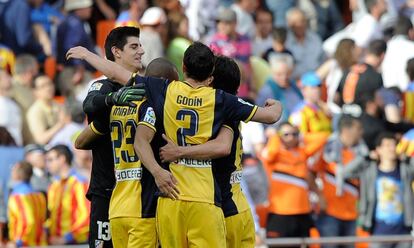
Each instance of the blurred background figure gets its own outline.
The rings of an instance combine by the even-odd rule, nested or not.
[[[261,57],[268,49],[272,48],[272,30],[273,18],[272,14],[269,10],[261,8],[255,12],[255,17],[254,21],[255,21],[256,32],[254,37],[252,37],[252,55]]]
[[[258,1],[254,0],[236,0],[234,4],[230,8],[235,11],[237,18],[237,24],[236,29],[239,34],[248,36],[251,40],[253,39],[256,33],[255,25],[254,20],[252,15],[254,14],[258,6]]]
[[[140,21],[141,28],[140,37],[140,41],[143,48],[145,52],[142,58],[142,64],[146,67],[153,59],[165,56],[164,55],[164,48],[163,38],[162,34],[165,34],[165,25],[167,21],[167,17],[165,13],[161,8],[157,7],[151,7],[146,10],[143,15]]]
[[[128,0],[126,4],[126,9],[120,13],[117,19],[116,20],[116,26],[131,26],[138,27],[139,29],[140,25],[139,20],[140,20],[145,10],[148,6],[147,0]]]
[[[50,184],[50,179],[49,174],[46,169],[46,152],[43,146],[34,144],[31,144],[24,147],[24,158],[27,162],[31,164],[33,168],[33,173],[31,177],[30,183],[35,191],[44,193],[46,197],[48,188]]]
[[[271,47],[264,52],[263,57],[265,60],[269,62],[269,57],[272,55],[283,54],[291,57],[292,61],[294,61],[294,58],[292,52],[287,49],[286,46],[287,32],[286,28],[281,27],[279,28],[273,28],[272,33],[272,43]]]
[[[61,106],[54,102],[55,87],[51,79],[46,76],[38,76],[34,82],[34,93],[36,97],[36,101],[34,103],[29,109],[27,113],[27,119],[30,120],[29,125],[30,130],[36,143],[44,145],[48,143],[70,120],[70,116],[66,116]]]
[[[47,214],[46,201],[45,195],[40,192],[35,191],[30,184],[30,180],[32,176],[32,165],[25,161],[21,161],[13,166],[11,177],[13,184],[11,193],[9,197],[7,211],[8,209],[9,235],[10,242],[17,247],[28,246],[43,246],[47,245],[47,237],[44,228]]]
[[[54,178],[48,190],[47,194],[49,215],[49,242],[53,245],[76,244],[86,243],[88,239],[89,219],[90,204],[85,197],[87,185],[87,180],[72,168],[73,154],[69,148],[63,145],[57,145],[48,150],[46,155],[47,159],[47,168]]]
[[[61,69],[58,76],[58,89],[62,95],[72,97],[82,90],[92,78],[92,74],[91,73],[94,69],[85,62],[81,60],[65,60],[66,53],[71,47],[78,46],[83,46],[91,51],[95,51],[95,45],[91,33],[91,29],[87,22],[91,18],[93,1],[91,0],[65,0],[64,10],[68,13],[65,18],[60,24],[57,29],[56,48],[57,63],[60,65]]]

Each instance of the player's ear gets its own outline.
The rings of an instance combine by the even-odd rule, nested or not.
[[[213,83],[214,77],[213,76],[209,76],[207,79],[207,84],[208,86],[212,86],[212,81]]]
[[[182,67],[183,73],[186,73],[187,72],[186,65],[185,67],[184,63],[182,63]]]
[[[119,50],[116,46],[112,46],[111,49],[111,51],[114,57],[116,58],[120,58]]]

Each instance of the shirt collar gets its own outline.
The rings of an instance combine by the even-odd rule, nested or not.
[[[30,184],[25,182],[18,182],[13,188],[13,189],[12,193],[17,194],[26,194],[34,192]]]

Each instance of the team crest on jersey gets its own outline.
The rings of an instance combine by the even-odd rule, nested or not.
[[[148,107],[143,121],[148,123],[154,126],[155,124],[156,118],[155,113],[152,107]]]
[[[240,98],[238,98],[238,101],[243,104],[251,106],[253,106],[251,103],[247,102]]]
[[[96,91],[100,90],[103,85],[103,83],[95,82],[97,83],[92,84],[91,87],[90,87],[88,92],[95,91]]]

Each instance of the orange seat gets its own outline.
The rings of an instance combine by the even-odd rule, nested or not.
[[[310,237],[314,239],[318,239],[320,236],[319,232],[316,227],[314,227],[310,229]],[[318,244],[314,244],[309,246],[311,248],[319,248],[322,246]]]
[[[357,227],[356,230],[356,236],[361,237],[368,237],[371,235],[368,232],[364,231],[361,227]],[[368,248],[369,246],[369,244],[367,243],[356,243],[355,246],[355,248]]]
[[[115,21],[113,20],[102,20],[97,23],[96,38],[96,43],[104,52],[104,46],[105,40],[107,36],[110,32],[115,26]]]
[[[56,58],[54,57],[47,57],[44,63],[44,71],[47,76],[51,79],[54,80],[57,70],[57,65]]]

